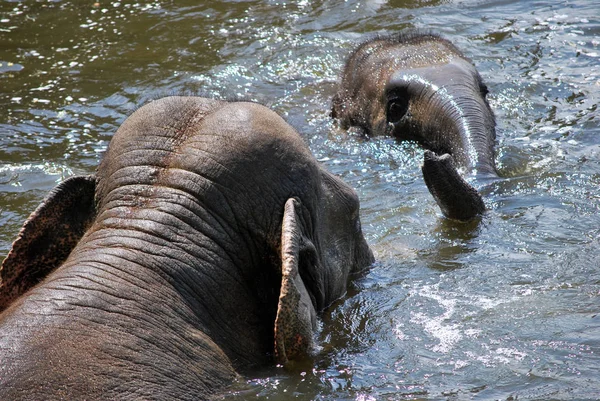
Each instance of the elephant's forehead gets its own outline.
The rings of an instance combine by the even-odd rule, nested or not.
[[[417,83],[428,86],[437,86],[442,87],[451,84],[460,84],[467,85],[475,83],[476,71],[474,66],[466,60],[461,58],[457,59],[453,59],[446,63],[433,66],[429,65],[412,68],[398,68],[391,73],[388,83],[388,87],[400,84],[407,84],[411,82]]]
[[[225,103],[196,98],[170,98],[151,103],[132,115],[121,127],[112,142],[97,172],[99,200],[106,196],[116,188],[138,184],[169,188],[196,188],[199,192],[212,188],[208,183],[213,182],[231,188],[278,188],[284,185],[309,191],[312,184],[306,177],[316,177],[318,165],[297,132],[275,113],[263,106],[250,103]]]
[[[112,140],[101,167],[116,168],[122,165],[145,163],[160,166],[191,157],[188,153],[202,151],[216,160],[243,158],[270,152],[273,147],[284,148],[306,158],[310,153],[298,134],[276,113],[261,105],[242,102],[227,103],[207,99],[188,97],[172,97],[158,100],[143,107],[130,116],[119,129]]]
[[[395,46],[384,47],[379,49],[371,54],[370,58],[372,62],[371,65],[378,69],[384,66],[394,70],[402,69],[415,68],[447,64],[453,59],[460,56],[450,49],[443,42],[431,41],[417,44],[399,44]]]

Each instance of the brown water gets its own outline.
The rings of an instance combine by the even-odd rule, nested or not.
[[[135,108],[149,100],[169,94],[202,94],[224,98],[246,98],[270,105],[298,129],[325,166],[355,187],[361,197],[363,227],[379,261],[366,275],[357,279],[347,297],[326,312],[318,337],[321,348],[312,369],[291,374],[277,368],[256,373],[229,395],[227,399],[310,399],[335,400],[600,399],[600,216],[600,117],[598,109],[600,86],[600,6],[593,1],[383,1],[225,1],[221,2],[157,1],[149,3],[40,1],[0,2],[0,252],[4,256],[25,218],[56,183],[73,174],[92,173],[116,128]],[[329,105],[344,58],[356,42],[376,33],[388,33],[411,27],[433,29],[451,39],[474,61],[490,88],[490,100],[499,122],[497,157],[503,179],[478,183],[490,210],[479,225],[459,225],[444,220],[423,182],[419,167],[423,154],[419,148],[385,139],[368,140],[336,128],[328,118]]]

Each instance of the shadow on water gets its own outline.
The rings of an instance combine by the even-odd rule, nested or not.
[[[431,236],[435,238],[434,245],[430,248],[421,250],[417,252],[418,257],[422,259],[430,268],[442,271],[448,271],[463,267],[469,263],[468,254],[477,251],[479,233],[482,229],[481,225],[485,223],[486,217],[485,215],[467,222],[459,222],[444,218],[439,218],[437,226],[431,231]]]

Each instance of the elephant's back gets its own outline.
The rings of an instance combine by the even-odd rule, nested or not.
[[[100,400],[132,397],[136,398],[174,400],[203,398],[238,378],[228,359],[208,337],[196,330],[180,327],[180,332],[156,329],[156,321],[149,315],[140,318],[127,308],[111,311],[107,308],[83,307],[77,309],[65,302],[40,302],[39,297],[58,295],[47,288],[35,289],[39,294],[38,301],[30,300],[15,303],[2,317],[0,328],[0,400],[77,399]],[[203,371],[211,366],[211,376]],[[188,362],[191,355],[196,363]],[[178,325],[173,318],[171,325]],[[84,293],[81,302],[86,303]]]

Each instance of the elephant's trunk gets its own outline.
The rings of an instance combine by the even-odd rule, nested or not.
[[[483,200],[477,191],[458,174],[453,164],[452,158],[447,153],[440,157],[426,149],[424,156],[424,162],[422,169],[425,182],[430,192],[440,207],[444,215],[449,218],[461,221],[467,221],[472,219],[485,212],[485,205]]]
[[[495,125],[495,120],[492,112],[487,102],[482,102],[481,98],[474,96],[470,93],[464,93],[458,96],[449,96],[447,103],[446,110],[450,109],[457,130],[465,145],[461,149],[464,156],[459,156],[456,158],[464,157],[465,161],[464,165],[471,169],[478,175],[486,175],[497,176],[494,159]]]
[[[487,89],[472,65],[462,60],[455,60],[442,66],[430,66],[406,71],[402,70],[393,75],[386,87],[387,111],[387,122],[392,121],[391,133],[401,139],[414,139],[420,142],[428,149],[441,156],[446,153],[450,154],[460,166],[473,170],[479,175],[496,175],[494,159],[495,127],[494,115],[485,98]],[[404,110],[398,116],[396,110]]]
[[[456,167],[464,168],[479,177],[486,176],[497,176],[494,159],[495,127],[494,115],[485,98],[486,90],[478,76],[461,73],[465,65],[449,64],[442,70],[431,68],[423,69],[417,74],[397,74],[388,86],[388,120],[393,120],[399,110],[405,113],[391,127],[393,135],[403,139],[415,139],[423,144],[426,149],[423,172],[427,186],[446,216],[458,220],[468,220],[484,212],[485,206],[480,194],[456,171]],[[402,98],[410,98],[402,110]]]
[[[441,126],[449,127],[447,131],[439,135],[431,148],[436,153],[426,150],[424,160],[423,175],[428,188],[444,214],[448,218],[464,221],[471,220],[485,211],[485,205],[481,196],[456,170],[454,160],[458,166],[463,166],[479,177],[486,176],[497,177],[494,159],[495,123],[493,114],[483,97],[473,96],[468,90],[465,94],[464,86],[457,90],[459,94],[454,97],[449,89],[441,88],[436,93],[442,114],[451,120],[450,124]]]

